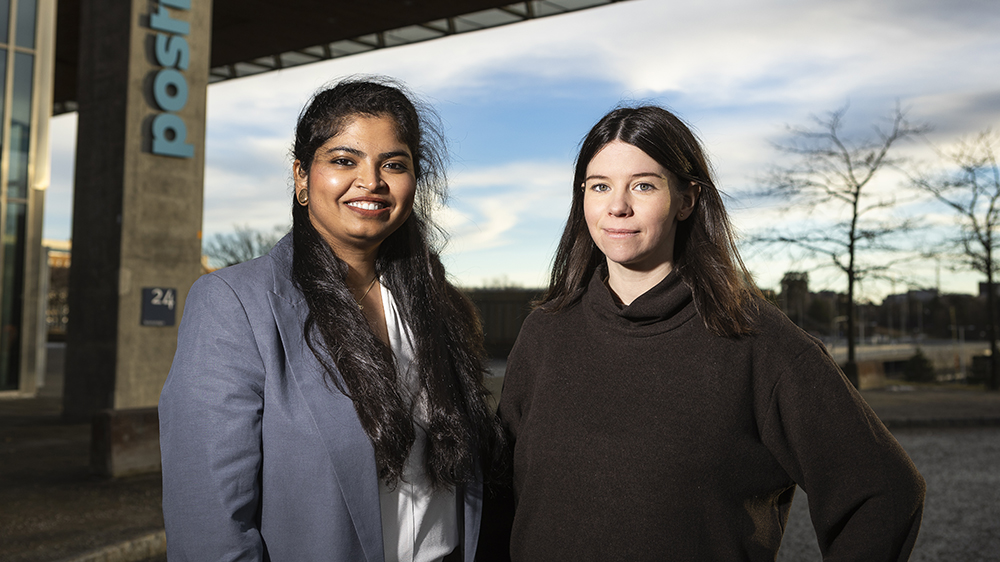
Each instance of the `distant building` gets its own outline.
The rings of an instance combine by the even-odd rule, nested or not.
[[[978,296],[981,298],[986,298],[988,291],[988,283],[984,282],[980,282],[978,285],[979,291]],[[1000,295],[1000,280],[994,281],[994,295]]]
[[[531,310],[531,303],[541,297],[545,290],[541,288],[536,289],[514,288],[478,288],[462,290],[473,302],[479,311],[483,325],[486,352],[493,358],[506,358],[514,344],[523,322]]]
[[[883,305],[889,304],[894,305],[898,305],[909,302],[916,302],[927,303],[940,296],[938,289],[917,289],[915,290],[910,290],[905,293],[887,295],[883,300]]]
[[[0,392],[22,392],[29,394],[36,390],[38,373],[38,346],[44,335],[44,271],[46,262],[41,240],[44,195],[49,183],[48,123],[53,100],[54,34],[56,0],[7,0],[0,3],[0,85],[0,142],[0,226],[4,241],[0,246],[0,348]]]
[[[58,340],[64,340],[69,318],[68,294],[69,280],[69,271],[71,263],[71,243],[66,241],[43,240],[43,246],[47,255],[47,279],[43,279],[43,283],[47,283],[47,298],[45,320],[47,339]]]
[[[802,326],[805,320],[806,312],[810,303],[810,295],[808,285],[808,272],[786,272],[781,281],[781,292],[779,296],[779,303],[782,311],[798,325]]]

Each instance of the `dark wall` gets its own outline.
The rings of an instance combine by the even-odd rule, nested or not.
[[[478,308],[483,322],[486,349],[490,356],[496,358],[506,358],[513,346],[523,321],[531,311],[530,303],[541,296],[543,289],[464,289],[465,292]]]

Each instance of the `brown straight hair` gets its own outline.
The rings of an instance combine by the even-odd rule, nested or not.
[[[548,290],[538,304],[548,311],[555,312],[579,300],[596,269],[606,258],[590,237],[583,210],[584,184],[587,167],[595,155],[609,143],[618,140],[639,148],[671,173],[678,189],[683,191],[696,184],[702,188],[691,217],[678,223],[674,249],[674,267],[692,291],[695,305],[706,326],[720,336],[737,336],[751,333],[753,313],[762,297],[738,253],[731,225],[700,142],[686,124],[671,112],[658,106],[618,107],[603,117],[584,138],[576,160],[570,213],[554,259]]]

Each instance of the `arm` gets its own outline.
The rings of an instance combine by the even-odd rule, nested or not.
[[[810,343],[779,367],[782,372],[773,389],[761,433],[765,443],[789,474],[808,495],[811,516],[824,560],[881,561],[906,561],[913,547],[922,515],[925,484],[909,457],[818,343]]]
[[[225,281],[213,274],[196,281],[188,296],[180,328],[177,352],[159,401],[160,435],[163,477],[163,507],[170,560],[262,560],[264,556],[259,530],[261,447],[261,419],[263,408],[264,368],[247,315],[238,297]]]

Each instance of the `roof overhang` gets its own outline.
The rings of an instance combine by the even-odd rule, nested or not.
[[[213,4],[210,82],[217,82],[385,48],[419,42],[456,34],[480,30],[617,2],[622,0],[549,0],[518,2],[490,0],[355,0],[351,1],[289,0],[214,0]],[[75,110],[80,0],[59,0],[57,28],[54,94],[54,114]]]

